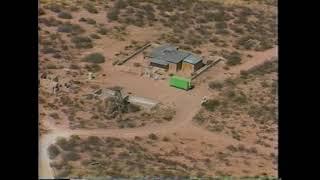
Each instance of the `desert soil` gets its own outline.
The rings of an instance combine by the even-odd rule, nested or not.
[[[193,123],[192,120],[193,116],[197,113],[201,106],[200,102],[203,96],[207,96],[211,93],[206,83],[202,83],[196,88],[187,92],[168,87],[166,81],[159,80],[157,83],[150,79],[134,76],[124,72],[114,70],[113,72],[108,73],[107,78],[97,78],[95,83],[103,84],[107,86],[113,86],[118,85],[125,88],[128,92],[134,92],[134,94],[156,99],[164,103],[169,103],[174,105],[176,109],[176,114],[173,120],[167,123],[136,128],[126,129],[111,129],[107,130],[103,129],[89,130],[82,129],[78,130],[71,130],[66,127],[58,127],[54,124],[46,123],[45,125],[49,130],[49,132],[40,136],[40,162],[39,160],[40,169],[39,173],[41,178],[53,178],[53,173],[49,164],[50,160],[46,151],[49,145],[54,143],[57,137],[67,137],[71,135],[90,136],[119,137],[117,138],[132,138],[136,136],[146,136],[151,133],[155,133],[161,135],[166,135],[176,133],[186,138],[192,138],[219,146],[223,146],[236,143],[236,140],[228,136],[207,131]],[[277,55],[277,47],[263,52],[255,52],[251,59],[229,70],[226,74],[216,70],[221,68],[213,67],[197,79],[202,81],[201,77],[211,76],[210,80],[217,80],[222,81],[227,78],[238,76],[241,70],[245,70],[262,63]]]

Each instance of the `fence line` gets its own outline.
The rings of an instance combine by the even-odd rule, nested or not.
[[[208,64],[201,68],[197,71],[195,73],[191,78],[192,80],[199,76],[201,74],[208,69],[222,60],[220,57],[219,59],[209,64]]]
[[[116,64],[118,65],[122,65],[123,64],[130,59],[141,52],[148,47],[151,46],[151,43],[148,43],[142,47],[132,54]]]

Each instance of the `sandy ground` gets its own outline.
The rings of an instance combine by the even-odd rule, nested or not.
[[[115,137],[124,138],[131,138],[135,136],[146,136],[152,133],[163,135],[174,133],[178,133],[186,137],[201,139],[206,142],[219,145],[236,143],[235,140],[228,136],[207,131],[199,127],[192,123],[193,116],[197,113],[200,108],[200,101],[203,96],[208,96],[210,92],[206,83],[202,83],[194,89],[187,91],[179,90],[175,88],[169,87],[167,82],[163,80],[154,80],[130,74],[125,72],[117,71],[117,69],[108,67],[113,65],[107,62],[104,68],[110,70],[105,78],[101,77],[97,77],[96,81],[92,84],[98,83],[97,84],[107,87],[118,85],[124,87],[126,91],[131,92],[135,95],[158,100],[164,103],[175,105],[176,111],[176,115],[172,121],[166,123],[129,129],[113,129],[107,130],[103,129],[91,130],[71,130],[67,128],[57,127],[53,124],[48,123],[44,125],[50,129],[49,133],[41,136],[40,139],[40,154],[39,166],[40,164],[39,174],[41,178],[49,178],[53,177],[53,173],[50,167],[48,155],[46,151],[48,146],[53,143],[58,136],[62,136],[66,137],[73,134],[86,136],[90,135]],[[231,69],[226,73],[219,69],[213,67],[201,75],[197,81],[201,81],[203,77],[210,77],[210,80],[217,80],[221,81],[228,77],[240,75],[239,74],[241,70],[246,70],[254,66],[262,63],[272,57],[277,55],[277,47],[263,52],[256,52],[249,62],[247,61]]]

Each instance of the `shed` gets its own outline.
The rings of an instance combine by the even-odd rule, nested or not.
[[[182,71],[186,72],[190,72],[191,73],[196,71],[202,67],[203,67],[203,63],[202,58],[193,54],[191,54],[185,58],[182,63]]]

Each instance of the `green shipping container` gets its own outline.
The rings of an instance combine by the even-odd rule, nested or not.
[[[187,90],[191,88],[191,80],[189,79],[177,76],[171,76],[170,80],[169,81],[170,86],[174,86],[174,87],[182,89]]]

